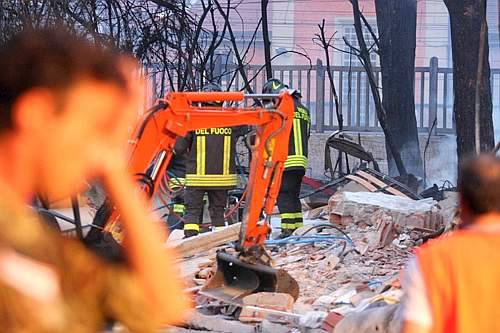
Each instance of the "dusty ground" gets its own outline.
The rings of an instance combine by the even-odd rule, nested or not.
[[[375,231],[373,227],[349,227],[345,231],[352,240],[352,243],[340,240],[330,243],[317,243],[313,245],[302,245],[292,244],[284,246],[269,248],[274,260],[274,267],[286,269],[298,282],[300,287],[300,296],[290,312],[302,315],[312,311],[320,311],[328,313],[334,311],[344,315],[354,311],[359,311],[378,302],[390,304],[398,301],[402,293],[399,286],[399,273],[411,252],[411,248],[404,245],[399,246],[391,243],[383,248],[371,249],[367,245],[369,237],[373,237]],[[193,286],[200,285],[209,277],[214,267],[215,249],[203,255],[198,255],[183,262],[183,273]],[[289,318],[270,315],[269,319],[283,326],[288,332],[297,329],[297,323]],[[339,237],[344,235],[332,228],[328,233]],[[202,308],[211,303],[204,298],[197,298],[202,300]],[[224,316],[219,320],[228,320],[235,319],[230,316]],[[319,223],[325,221],[317,220],[308,223]],[[324,230],[322,235],[328,231]]]

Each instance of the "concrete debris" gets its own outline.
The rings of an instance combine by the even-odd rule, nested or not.
[[[350,298],[350,302],[354,307],[358,307],[362,304],[364,300],[371,299],[373,299],[376,295],[377,294],[370,290],[366,290],[355,294]]]
[[[394,244],[394,245],[404,249],[410,247],[414,245],[414,244],[411,239],[410,235],[406,234],[401,234],[391,242]]]
[[[323,206],[308,210],[304,213],[304,218],[309,219],[323,219],[328,220],[329,210],[327,205]]]
[[[283,293],[262,292],[249,295],[242,299],[243,307],[238,319],[243,322],[255,322],[262,321],[266,315],[261,311],[256,311],[249,306],[256,306],[263,308],[287,312],[291,312],[293,308],[294,300],[291,295]]]
[[[347,183],[331,197],[328,206],[314,208],[304,214],[308,219],[306,225],[295,232],[296,236],[328,236],[335,241],[300,244],[288,244],[269,248],[274,261],[273,266],[287,271],[299,284],[301,292],[295,303],[290,295],[275,293],[259,293],[243,298],[243,308],[206,298],[197,298],[200,310],[205,314],[190,323],[190,327],[207,331],[230,332],[268,332],[272,333],[299,332],[338,332],[342,333],[359,332],[398,332],[400,327],[399,302],[402,297],[399,274],[415,246],[445,229],[456,224],[457,195],[446,191],[444,200],[437,202],[432,199],[414,200],[407,197],[366,191],[357,183]],[[197,290],[195,286],[209,279],[213,272],[216,247],[182,261],[183,273],[193,290]]]
[[[299,325],[302,327],[307,328],[320,328],[322,325],[325,318],[327,317],[328,313],[321,311],[311,311],[300,317],[299,321]]]
[[[337,303],[342,304],[348,304],[353,296],[357,294],[357,289],[362,286],[356,283],[349,283],[338,289],[334,292],[331,295]]]
[[[338,256],[334,254],[329,254],[331,255],[327,255],[324,260],[322,260],[318,267],[320,269],[323,271],[333,271],[338,264],[339,264],[341,260]]]
[[[238,321],[228,320],[221,316],[209,316],[194,312],[187,323],[187,327],[198,330],[204,330],[218,332],[226,332],[231,333],[235,332],[246,333],[255,333],[255,327],[251,325],[244,324]]]
[[[453,230],[457,227],[460,222],[458,217],[459,193],[451,191],[445,191],[443,195],[445,198],[441,201],[439,201],[439,205],[441,213],[443,217],[443,221],[446,231]]]
[[[329,206],[331,217],[331,222],[343,225],[354,223],[355,224],[376,225],[380,214],[375,213],[382,212],[387,216],[391,217],[395,224],[403,226],[410,226],[426,228],[436,230],[442,226],[442,217],[438,211],[437,202],[431,199],[414,200],[402,197],[380,193],[362,192],[344,192],[333,195],[330,199]]]
[[[396,305],[388,305],[386,306],[378,307],[367,310],[363,312],[350,314],[340,321],[338,322],[333,331],[335,333],[370,333],[374,332],[395,333],[399,333],[401,330],[400,306]]]
[[[200,277],[196,275],[198,275],[200,271],[202,271],[214,265],[215,257],[211,258],[206,256],[201,256],[187,260],[183,260],[179,262],[180,270],[181,277],[186,281],[188,286],[191,287],[194,285],[194,279]]]
[[[362,255],[353,251],[354,247],[346,245],[341,240],[339,244],[287,245],[274,252],[275,266],[287,270],[298,282],[301,289],[300,296],[294,305],[289,295],[284,296],[276,293],[264,293],[247,296],[245,303],[255,304],[258,309],[242,310],[239,319],[258,331],[263,328],[247,322],[269,321],[280,326],[281,331],[290,332],[294,329],[310,332],[314,331],[325,332],[320,328],[304,328],[300,323],[300,319],[313,318],[324,318],[313,325],[321,327],[326,319],[318,314],[309,314],[315,311],[324,314],[335,312],[342,316],[350,315],[381,304],[393,304],[399,300],[401,291],[398,281],[398,274],[410,253],[410,249],[403,249],[391,243],[384,248],[367,251]],[[201,280],[214,265],[215,249],[206,253],[182,262],[184,266],[190,267],[191,277],[185,277],[192,281]],[[375,230],[360,228],[352,224],[344,230],[352,239],[355,244],[367,244],[368,236]],[[229,325],[227,330],[235,328],[235,322],[219,315],[228,311],[216,311],[212,317],[206,315],[200,318],[211,317],[222,326]],[[212,322],[202,321],[203,325],[196,321],[198,327],[191,322],[190,327],[207,330],[220,330],[220,326],[210,326]],[[207,309],[211,307],[220,309],[225,306],[210,300],[205,300]],[[282,309],[283,314],[275,313]],[[243,326],[244,331],[249,327]]]
[[[331,305],[335,303],[335,298],[331,296],[327,295],[324,295],[319,297],[314,301],[313,305],[320,306],[327,306]]]
[[[374,233],[368,239],[368,248],[364,245],[360,245],[360,250],[365,250],[384,247],[395,241],[395,245],[405,248],[416,246],[415,242],[420,239],[424,230],[432,234],[443,227],[443,217],[436,202],[431,199],[415,200],[403,197],[379,193],[361,192],[342,192],[331,197],[329,205],[331,223],[344,227],[348,225],[355,225],[366,228],[374,227]]]
[[[202,279],[206,280],[210,278],[214,273],[212,268],[204,268],[196,274],[196,278],[201,279]]]
[[[260,325],[257,328],[256,332],[261,333],[288,333],[290,332],[290,328],[286,326],[274,323],[268,320],[264,319]]]

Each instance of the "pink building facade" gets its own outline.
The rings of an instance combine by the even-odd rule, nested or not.
[[[271,57],[284,53],[273,60],[273,67],[280,69],[274,75],[306,93],[307,105],[313,110],[324,109],[324,121],[332,129],[336,125],[332,115],[332,98],[327,79],[324,88],[325,93],[318,95],[317,80],[312,73],[309,84],[304,73],[299,75],[298,71],[290,72],[290,66],[299,66],[316,65],[318,59],[325,63],[324,51],[312,40],[319,31],[318,26],[324,20],[328,37],[335,33],[333,44],[337,50],[331,50],[330,55],[333,66],[345,66],[360,67],[359,60],[354,56],[344,53],[348,49],[343,40],[344,36],[352,45],[358,45],[353,25],[352,7],[348,0],[269,0],[268,15],[271,44]],[[416,88],[415,95],[417,121],[421,129],[425,130],[431,122],[434,113],[437,113],[438,127],[453,133],[452,106],[453,106],[451,73],[446,71],[452,67],[451,37],[448,13],[442,0],[419,0],[417,4],[416,59],[416,67],[422,70],[416,73],[415,84]],[[352,124],[358,127],[364,122],[366,128],[377,127],[364,73],[356,73],[348,82],[345,74],[342,79],[337,71],[335,75],[336,85],[344,85],[339,94],[343,100],[342,107]],[[493,94],[495,128],[500,128],[500,42],[498,30],[498,2],[490,0],[488,4],[488,16],[491,75]],[[260,0],[242,0],[237,6],[238,15],[234,10],[230,14],[231,24],[241,52],[246,48],[261,17]],[[264,55],[261,29],[259,29],[254,47],[250,48],[246,61],[253,66],[248,68],[249,78],[256,74],[256,69],[264,64]],[[374,0],[360,0],[360,8],[373,29],[377,30]],[[431,58],[440,69],[435,81],[436,101],[432,99],[430,91],[431,80],[430,71]],[[261,72],[253,87],[256,91],[261,88],[264,78]],[[375,65],[379,63],[377,55],[373,54],[372,60]],[[372,40],[369,31],[364,31],[367,41]],[[296,51],[308,55],[306,57],[285,51]],[[219,26],[223,27],[223,19],[219,17]],[[220,5],[224,6],[226,2],[222,1]],[[238,86],[242,85],[241,79]]]

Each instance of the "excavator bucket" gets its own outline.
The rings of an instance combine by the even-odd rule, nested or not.
[[[219,251],[216,256],[217,270],[215,274],[203,287],[200,291],[201,294],[233,304],[241,305],[241,299],[247,295],[259,292],[275,292],[288,293],[296,300],[299,294],[298,282],[283,269],[276,269],[264,264],[250,263],[243,261],[235,256],[227,253],[223,251]]]

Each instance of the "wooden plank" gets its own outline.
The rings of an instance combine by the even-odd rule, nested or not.
[[[394,188],[375,177],[363,171],[357,171],[356,174],[366,179],[370,182],[378,186],[388,192],[392,194],[397,196],[409,198],[407,195]]]
[[[241,223],[237,223],[223,229],[200,234],[199,236],[183,239],[179,241],[167,244],[167,246],[172,246],[180,257],[185,257],[201,253],[216,247],[238,239],[241,226]]]
[[[377,188],[364,179],[356,176],[354,175],[347,175],[346,178],[356,182],[357,183],[363,186],[371,192],[376,192],[377,190]]]

